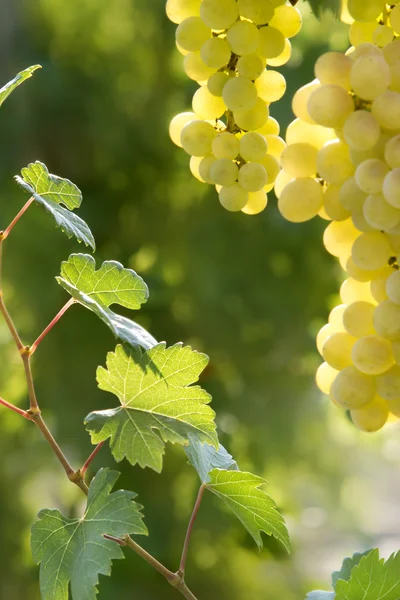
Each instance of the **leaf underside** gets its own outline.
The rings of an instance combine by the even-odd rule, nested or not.
[[[105,538],[106,534],[118,538],[127,534],[147,535],[147,529],[143,523],[140,505],[132,501],[136,493],[121,490],[110,493],[119,476],[119,472],[101,469],[90,483],[86,512],[81,519],[70,519],[65,517],[57,510],[46,509],[41,511],[36,522],[32,528],[31,543],[34,560],[40,564],[40,589],[43,600],[68,600],[70,587],[72,600],[95,600],[99,581],[99,575],[110,575],[113,560],[125,558],[119,544]]]
[[[57,227],[60,227],[65,234],[70,238],[74,238],[95,250],[95,243],[94,238],[87,224],[78,216],[72,211],[81,205],[82,199],[82,195],[77,186],[70,181],[51,174],[43,163],[37,161],[20,170],[22,177],[16,176],[15,178],[18,184],[33,197],[35,201],[43,207],[54,219]]]
[[[348,581],[351,577],[352,572],[353,568],[359,564],[362,558],[370,553],[371,548],[363,553],[354,553],[352,557],[348,557],[344,559],[340,571],[336,571],[332,573],[332,583],[335,590],[337,583],[340,580]]]
[[[120,462],[125,456],[132,465],[139,464],[142,468],[149,467],[158,472],[162,470],[162,462],[166,441],[186,445],[190,436],[199,441],[208,443],[216,447],[218,443],[214,420],[214,412],[208,405],[212,397],[200,387],[190,385],[196,381],[208,362],[208,357],[180,344],[167,348],[164,342],[148,350],[118,345],[115,352],[110,352],[107,357],[107,369],[99,367],[97,373],[97,380],[100,389],[111,392],[117,396],[121,405],[113,409],[93,412],[86,417],[85,422],[94,444],[110,438],[110,448],[115,459]]]
[[[184,449],[190,463],[196,470],[202,483],[207,483],[210,479],[209,474],[213,469],[234,470],[240,470],[236,462],[223,446],[219,444],[218,449],[209,444],[199,442],[197,438],[190,435],[188,437],[189,444],[183,448]]]
[[[11,93],[20,85],[27,79],[31,77],[36,70],[41,68],[41,65],[34,65],[22,71],[15,76],[14,79],[9,82],[0,89],[0,107]]]
[[[274,502],[260,487],[266,483],[264,479],[250,473],[238,471],[214,469],[209,474],[209,481],[205,486],[226,503],[254,539],[260,549],[263,545],[261,532],[272,535],[282,543],[288,552],[290,552],[290,545],[288,532],[284,521],[278,511]]]
[[[94,259],[90,255],[82,254],[72,254],[67,261],[62,263],[60,276],[56,278],[58,282],[75,300],[94,313],[107,325],[117,339],[133,347],[139,346],[148,349],[156,345],[157,341],[144,328],[127,318],[119,315],[109,308],[114,303],[130,309],[139,309],[148,299],[148,289],[143,279],[132,270],[124,268],[121,264],[115,261],[105,261],[97,271]]]

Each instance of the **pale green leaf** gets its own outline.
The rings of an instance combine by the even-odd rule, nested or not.
[[[370,553],[371,548],[363,553],[356,553],[351,557],[345,558],[342,564],[340,571],[336,571],[332,573],[332,583],[335,590],[337,583],[340,580],[348,581],[351,576],[353,568],[358,565],[362,558]]]
[[[187,444],[189,434],[200,441],[209,443],[217,447],[218,442],[215,430],[214,413],[208,404],[212,398],[201,387],[190,385],[196,381],[208,362],[208,357],[180,344],[167,348],[164,342],[146,351],[136,348],[117,346],[115,351],[107,354],[107,369],[99,367],[97,373],[98,384],[101,389],[116,394],[122,406],[108,410],[91,412],[85,421],[94,445],[109,438],[112,455],[118,462],[126,457],[132,465],[138,464],[143,468],[148,466],[158,472],[162,470],[162,461],[166,442]]]
[[[75,237],[80,242],[95,249],[95,242],[92,234],[88,226],[82,219],[72,212],[73,209],[79,207],[82,201],[82,196],[80,191],[75,184],[66,179],[50,174],[46,166],[42,163],[38,161],[29,165],[21,170],[22,177],[16,176],[15,178],[18,184],[34,198],[36,202],[43,206],[45,210],[53,216],[57,226],[61,228],[69,238]]]
[[[99,574],[111,575],[112,560],[125,558],[119,544],[105,538],[104,535],[119,537],[129,534],[147,535],[147,530],[142,520],[141,506],[131,500],[137,495],[133,492],[120,490],[110,493],[119,476],[118,472],[101,469],[90,484],[86,510],[82,518],[71,519],[63,516],[58,510],[45,509],[39,513],[38,520],[32,527],[31,546],[34,560],[40,564],[40,589],[43,600],[68,600],[70,587],[72,600],[95,600],[99,581]]]
[[[358,565],[353,568],[350,579],[347,582],[341,579],[337,581],[336,590],[336,600],[399,600],[400,596],[400,552],[391,556],[386,562],[379,558],[379,551],[376,549],[371,551],[361,559]]]
[[[209,480],[209,472],[217,468],[227,470],[239,470],[238,466],[236,462],[223,446],[220,443],[218,449],[211,445],[206,443],[202,443],[196,438],[190,435],[188,436],[189,444],[184,449],[190,462],[197,472],[202,483],[207,483]]]
[[[284,521],[278,511],[274,502],[260,487],[267,482],[263,479],[250,473],[238,471],[214,469],[209,474],[209,481],[205,486],[221,499],[232,511],[242,523],[260,548],[263,544],[261,532],[272,535],[282,543],[288,552],[290,549],[289,535]]]
[[[139,309],[148,299],[148,289],[143,279],[132,270],[124,268],[121,264],[115,261],[105,261],[97,271],[95,261],[90,255],[82,254],[72,254],[61,266],[61,275],[56,278],[58,282],[74,299],[93,312],[108,326],[116,338],[132,346],[140,346],[147,349],[152,347],[158,343],[144,328],[127,318],[117,314],[110,309],[110,305],[117,304],[132,309]]]
[[[335,592],[329,592],[317,590],[312,592],[311,592],[306,596],[306,600],[334,600],[335,598]]]
[[[0,89],[0,107],[11,93],[22,83],[27,79],[31,77],[36,70],[41,68],[41,65],[34,65],[24,70],[16,75],[13,79]]]

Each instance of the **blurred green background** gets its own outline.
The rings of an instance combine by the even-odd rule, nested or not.
[[[160,340],[182,341],[210,354],[211,362],[200,382],[212,394],[221,439],[243,468],[267,477],[269,489],[289,523],[294,552],[289,558],[275,541],[265,538],[265,548],[260,554],[243,528],[210,497],[204,500],[190,549],[187,581],[200,600],[300,600],[316,585],[328,586],[328,575],[348,553],[378,544],[386,554],[400,544],[396,481],[400,452],[397,424],[371,437],[359,432],[315,389],[314,374],[319,363],[314,337],[337,299],[340,271],[321,246],[322,220],[300,226],[282,221],[272,193],[267,211],[253,218],[221,209],[214,190],[191,177],[187,156],[168,140],[169,118],[188,108],[195,86],[182,72],[182,57],[174,48],[174,27],[164,15],[164,0],[84,0],[66,3],[62,0],[1,0],[0,5],[0,81],[5,84],[18,71],[37,62],[44,66],[5,103],[0,113],[1,228],[6,226],[27,199],[12,178],[29,161],[41,160],[55,173],[72,179],[83,191],[85,200],[80,213],[90,224],[98,243],[97,260],[115,259],[140,272],[150,287],[150,302],[134,317]],[[0,408],[0,600],[39,600],[38,571],[29,554],[29,529],[41,507],[57,507],[70,516],[82,510],[81,492],[69,483],[34,426]],[[89,411],[110,407],[114,399],[96,388],[95,371],[116,344],[110,333],[91,313],[75,305],[35,354],[34,374],[42,410],[69,459],[78,467],[92,450],[81,422]],[[32,342],[68,298],[55,281],[60,263],[72,252],[85,250],[56,230],[39,206],[30,208],[5,245],[4,268],[6,301],[25,342]],[[137,491],[151,536],[142,544],[170,568],[176,570],[198,483],[180,447],[168,446],[162,475],[121,464],[120,486]],[[290,101],[295,89],[312,79],[315,58],[328,49],[346,49],[346,27],[327,15],[320,24],[303,4],[304,30],[294,41],[293,59],[283,70],[289,81],[285,99],[272,107],[272,115],[280,121],[283,133],[291,118]],[[177,599],[180,595],[135,555],[127,552],[125,561],[115,561],[112,578],[101,577],[99,599]],[[26,390],[19,358],[4,324],[0,322],[0,396],[26,407]],[[93,466],[114,465],[105,446]]]

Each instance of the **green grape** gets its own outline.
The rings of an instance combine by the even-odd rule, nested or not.
[[[322,352],[323,346],[326,340],[332,335],[336,332],[336,331],[331,324],[325,324],[319,331],[316,338],[316,345],[319,353],[322,355]]]
[[[326,339],[322,348],[322,355],[325,361],[334,369],[341,370],[352,364],[352,348],[356,342],[355,338],[351,336],[346,332],[336,332]]]
[[[324,192],[324,199],[323,204],[326,214],[331,220],[340,221],[347,219],[351,216],[351,212],[344,208],[340,201],[340,194],[341,186],[332,184],[329,184],[326,188]]]
[[[181,132],[181,136],[180,140],[183,148],[189,155],[203,157],[210,153],[212,149],[212,142],[217,132],[211,124],[200,120],[193,120],[184,126]]]
[[[186,74],[189,78],[198,82],[207,80],[209,77],[215,73],[215,68],[212,68],[205,64],[199,52],[189,52],[185,57],[183,62],[184,68]]]
[[[212,95],[206,86],[201,86],[195,93],[193,97],[192,106],[193,110],[196,114],[199,117],[206,120],[214,120],[219,118],[225,113],[226,109],[223,98]]]
[[[392,206],[400,210],[400,168],[398,167],[387,173],[383,182],[383,194],[387,202]]]
[[[192,52],[199,51],[206,40],[211,37],[211,29],[204,24],[200,17],[193,16],[186,19],[179,24],[176,30],[176,40],[180,47],[187,51]]]
[[[234,111],[234,119],[238,127],[246,131],[251,131],[258,130],[265,125],[269,117],[269,110],[267,105],[261,98],[257,98],[255,105],[250,110],[240,109]]]
[[[265,102],[270,103],[275,102],[282,98],[286,90],[286,80],[282,74],[273,70],[265,70],[259,78],[255,82],[255,84],[259,97],[263,99]]]
[[[233,111],[249,111],[256,105],[257,99],[257,91],[253,82],[243,77],[237,77],[229,80],[224,87],[222,96],[227,108]]]
[[[263,158],[258,161],[265,169],[267,173],[268,177],[268,184],[272,184],[276,179],[280,171],[280,166],[278,160],[268,152]]]
[[[383,49],[383,54],[387,63],[391,65],[397,62],[400,58],[400,39],[396,39],[387,45]]]
[[[398,92],[400,91],[400,61],[399,61],[393,65],[390,66],[391,78],[391,82],[389,87],[389,91],[390,90]]]
[[[286,147],[281,156],[281,166],[288,174],[295,178],[308,177],[315,177],[317,170],[317,158],[318,150],[310,144],[304,143],[296,143]]]
[[[253,80],[259,78],[264,71],[266,67],[266,60],[261,57],[255,53],[251,53],[239,57],[237,64],[237,71],[240,76]]]
[[[248,194],[249,198],[247,203],[245,207],[241,209],[244,214],[250,215],[254,215],[258,214],[263,211],[266,207],[268,202],[268,197],[266,193],[262,190]]]
[[[377,393],[384,399],[388,401],[400,400],[400,366],[394,364],[388,371],[376,377]]]
[[[315,64],[314,72],[317,79],[323,84],[331,84],[338,85],[346,90],[350,90],[350,74],[352,66],[352,61],[349,57],[338,52],[327,52],[319,57]]]
[[[241,137],[240,142],[240,154],[244,160],[252,162],[259,161],[264,157],[267,152],[268,148],[267,142],[265,137],[255,132],[248,132]]]
[[[237,4],[235,0],[203,0],[200,7],[200,15],[205,24],[212,29],[217,30],[224,30],[231,26],[239,16]]]
[[[389,231],[395,227],[400,221],[400,209],[395,208],[387,202],[382,194],[371,194],[366,198],[363,209],[364,216],[368,224],[375,229],[383,231]]]
[[[342,302],[347,305],[350,305],[356,302],[362,301],[374,304],[374,299],[371,293],[370,286],[368,283],[361,282],[348,277],[342,284],[340,288],[340,297]]]
[[[391,341],[400,341],[400,305],[396,304],[389,299],[383,301],[376,307],[374,315],[374,324],[376,332],[382,337]]]
[[[260,164],[256,162],[250,162],[245,164],[240,168],[238,180],[241,187],[248,192],[256,192],[262,190],[266,184],[268,180],[268,176],[266,171],[264,167]]]
[[[308,143],[314,145],[318,150],[326,143],[336,138],[332,130],[318,125],[305,122],[299,118],[297,118],[289,124],[286,133],[286,141],[288,145],[296,143]]]
[[[212,151],[216,158],[219,159],[225,158],[233,160],[236,159],[240,151],[240,142],[238,138],[233,134],[229,132],[222,132],[215,137],[212,142]]]
[[[376,194],[382,191],[384,179],[389,171],[389,168],[384,161],[377,159],[368,159],[357,166],[355,177],[357,184],[366,194]]]
[[[241,16],[253,22],[258,25],[264,25],[270,22],[274,14],[274,8],[275,4],[272,3],[268,0],[239,0],[237,1],[240,16]]]
[[[198,170],[201,179],[207,183],[212,184],[214,183],[210,173],[212,164],[218,159],[212,154],[204,157],[200,159]]]
[[[277,57],[273,58],[269,58],[267,61],[268,66],[276,67],[284,65],[290,60],[292,53],[292,46],[289,40],[290,39],[285,39],[285,46],[283,50]]]
[[[386,276],[378,277],[373,280],[370,285],[372,295],[374,299],[378,304],[388,299],[386,288],[387,280],[387,274]]]
[[[353,213],[351,218],[356,228],[361,232],[369,232],[374,231],[374,227],[371,227],[371,226],[367,221],[365,217],[363,212],[356,212],[358,213]]]
[[[368,270],[360,269],[357,265],[356,266],[351,256],[347,261],[345,270],[350,277],[358,281],[365,282],[371,282],[373,280],[386,275],[386,267],[380,269],[372,270]]]
[[[314,91],[315,91],[321,87],[321,84],[317,81],[313,81],[297,90],[293,97],[292,102],[292,108],[293,112],[298,119],[309,124],[316,124],[315,120],[311,116],[309,112],[308,105],[309,100]]]
[[[328,395],[331,389],[331,387],[335,379],[339,372],[338,370],[332,368],[328,363],[324,362],[318,367],[316,374],[316,382],[318,387],[324,394]]]
[[[376,387],[375,378],[360,372],[352,364],[341,370],[336,377],[332,385],[331,391],[335,400],[339,406],[345,409],[357,409],[371,402],[376,393]]]
[[[222,187],[219,192],[219,199],[221,204],[226,210],[234,212],[241,211],[246,205],[248,201],[248,193],[236,183],[231,186],[227,187]]]
[[[378,25],[373,33],[373,41],[377,46],[382,48],[389,44],[393,41],[393,30],[389,26],[385,25]]]
[[[394,91],[388,90],[373,100],[371,109],[372,113],[383,128],[390,130],[396,130],[400,129],[400,93]]]
[[[358,230],[354,226],[350,218],[346,220],[337,222],[335,221],[329,224],[325,230],[323,237],[323,242],[326,249],[333,256],[339,257],[343,254],[347,256],[351,251],[354,242],[360,234]]]
[[[260,43],[260,36],[258,28],[252,23],[248,21],[236,21],[229,29],[227,33],[227,41],[232,51],[239,56],[255,53]]]
[[[375,308],[373,304],[363,301],[357,301],[347,306],[343,314],[343,323],[346,330],[349,334],[357,338],[363,337],[369,335],[374,334],[375,332],[373,320]]]
[[[302,17],[300,11],[294,7],[285,4],[277,7],[269,25],[281,31],[286,38],[291,38],[298,34],[301,28],[302,22]]]
[[[352,113],[346,120],[343,127],[343,136],[346,143],[353,149],[362,151],[371,149],[379,142],[380,134],[381,133],[379,124],[375,117],[368,111],[364,110],[359,110]]]
[[[279,56],[284,51],[285,47],[285,38],[283,34],[279,30],[274,27],[267,26],[269,27],[262,27],[259,31],[259,43],[256,52],[267,59],[275,58]]]
[[[307,107],[309,114],[314,121],[323,126],[333,128],[341,128],[344,124],[347,118],[354,111],[354,104],[352,98],[345,89],[337,85],[331,84],[323,84],[312,92],[307,103]]]
[[[400,33],[400,5],[398,5],[390,11],[390,25],[395,33],[398,34]]]
[[[376,335],[369,335],[357,340],[352,349],[352,357],[355,367],[360,371],[368,375],[379,375],[387,371],[394,363],[394,359],[390,342]]]
[[[228,44],[225,39],[214,37],[207,40],[202,46],[200,52],[202,59],[207,66],[218,69],[228,64],[231,56],[231,52]]]
[[[373,33],[372,29],[376,28],[376,22],[367,25],[372,25],[371,34],[371,41],[357,44],[354,44],[355,48],[351,48],[347,51],[346,56],[347,54],[354,63],[358,58],[362,56],[375,55],[382,56],[383,54],[382,50],[375,45],[372,40]],[[364,25],[366,24],[360,23],[355,23],[355,25]],[[350,34],[351,36],[351,29]]]
[[[275,158],[279,160],[283,152],[286,147],[286,143],[282,138],[277,135],[271,135],[267,134],[265,137],[268,147],[268,153]]]
[[[298,178],[291,181],[286,185],[280,194],[278,201],[278,208],[283,217],[287,220],[296,223],[304,222],[309,220],[316,216],[321,208],[323,203],[323,193],[322,188],[318,181],[312,178]]]
[[[279,199],[283,191],[290,181],[293,181],[293,178],[286,173],[284,172],[286,171],[281,170],[278,174],[275,181],[274,188],[274,192],[277,199]]]
[[[199,157],[191,156],[189,164],[190,170],[194,177],[200,181],[200,182],[205,183],[205,180],[201,177],[199,168],[200,164],[203,159],[203,157]]]
[[[210,168],[210,176],[213,182],[214,183],[223,186],[231,186],[237,181],[238,177],[238,168],[235,162],[226,158],[221,158],[213,162]]]
[[[368,56],[361,56],[354,62],[351,70],[350,79],[351,87],[357,96],[365,100],[373,100],[385,92],[389,87],[391,80],[390,68],[383,56],[372,55]]]
[[[200,8],[201,0],[167,0],[166,7],[166,12],[169,19],[174,23],[179,24],[188,17],[200,15]]]
[[[191,121],[196,119],[195,113],[191,112],[185,112],[177,115],[171,120],[169,128],[169,134],[171,139],[175,145],[182,148],[181,140],[180,140],[183,127]]]
[[[262,135],[279,135],[280,133],[280,126],[277,120],[272,117],[268,117],[267,121],[266,121],[262,127],[257,130],[257,133],[259,133]]]
[[[348,148],[346,144],[339,140],[334,140],[324,145],[318,152],[316,164],[319,175],[327,182],[333,184],[343,184],[347,179],[353,175],[355,169],[351,161]]]
[[[377,396],[367,405],[361,408],[349,411],[353,423],[357,428],[365,432],[376,432],[384,426],[388,418],[389,408],[388,410],[388,405],[383,399]]]
[[[386,288],[387,294],[391,301],[400,306],[400,270],[396,270],[391,273],[387,279]]]
[[[212,95],[216,96],[221,97],[223,92],[223,89],[230,78],[228,74],[223,72],[217,72],[209,77],[207,84],[208,89]]]
[[[347,6],[349,14],[357,21],[373,21],[377,19],[381,14],[383,9],[383,5],[381,0],[348,0]]]
[[[334,331],[346,331],[343,323],[343,318],[344,312],[348,306],[342,304],[335,307],[330,313],[328,319],[328,324],[331,325]]]
[[[356,265],[360,268],[368,270],[374,270],[379,269],[387,265],[389,260],[392,255],[392,250],[389,241],[385,233],[375,231],[373,232],[362,233],[354,242],[352,250],[352,257]]]

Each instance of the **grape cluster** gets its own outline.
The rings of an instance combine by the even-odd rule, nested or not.
[[[323,241],[328,252],[338,258],[346,276],[340,290],[341,304],[331,311],[328,322],[317,335],[317,347],[325,362],[317,370],[317,385],[339,407],[350,411],[352,422],[363,431],[375,431],[383,427],[390,413],[400,419],[400,274],[398,260],[400,256],[400,37],[400,0],[393,0],[389,6],[378,0],[348,0],[347,12],[352,46],[346,53],[329,52],[321,56],[315,64],[315,80],[298,90],[293,99],[293,111],[297,117],[288,127],[286,138],[287,146],[280,157],[282,170],[277,179],[275,189],[281,214],[291,222],[304,222],[317,215],[330,221],[324,233]]]
[[[230,211],[242,211],[247,214],[257,214],[267,206],[267,192],[272,190],[279,171],[279,158],[286,144],[279,136],[279,123],[269,115],[269,105],[282,97],[286,89],[286,81],[282,74],[272,68],[285,64],[291,56],[291,45],[289,39],[298,33],[301,27],[301,16],[298,10],[283,0],[168,0],[166,6],[167,15],[177,26],[175,44],[184,56],[184,69],[188,77],[200,84],[193,97],[192,112],[185,112],[174,117],[170,125],[171,140],[191,155],[190,168],[194,176],[201,181],[216,186],[222,206]]]

